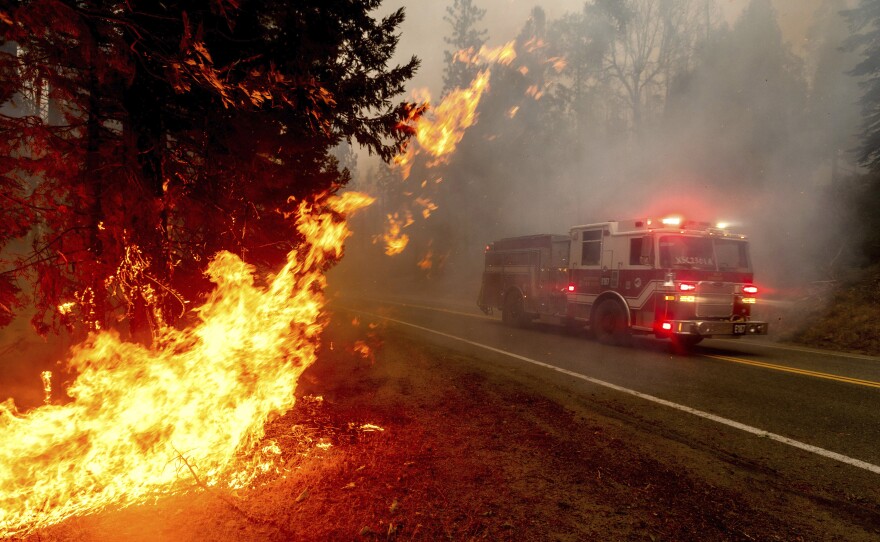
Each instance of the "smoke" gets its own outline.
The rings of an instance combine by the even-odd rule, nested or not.
[[[445,166],[417,168],[395,188],[394,172],[362,159],[356,188],[381,192],[372,218],[355,227],[357,239],[339,273],[348,277],[346,266],[356,267],[358,278],[366,279],[378,270],[373,286],[398,289],[410,285],[475,299],[485,244],[498,238],[537,233],[565,233],[576,224],[677,212],[699,220],[725,220],[750,236],[757,281],[778,295],[790,295],[789,287],[832,278],[849,253],[842,230],[847,219],[837,196],[847,175],[858,171],[850,153],[858,127],[858,82],[846,73],[858,57],[839,49],[849,30],[839,12],[853,4],[845,0],[723,0],[684,0],[669,3],[680,7],[669,42],[644,59],[649,66],[664,63],[644,84],[637,100],[626,93],[636,67],[619,54],[614,67],[609,65],[607,44],[623,49],[626,37],[614,36],[614,27],[582,1],[536,3],[513,0],[504,3],[474,1],[487,12],[479,27],[487,28],[489,47],[516,40],[517,58],[510,66],[490,65],[490,87],[477,110],[478,118]],[[451,1],[436,5],[404,4],[407,14],[398,48],[402,59],[414,53],[424,61],[410,88],[427,87],[438,96],[442,87],[444,39],[450,25],[442,19]],[[419,182],[441,180],[432,196],[438,207],[428,220],[416,219],[408,230],[411,245],[395,260],[381,255],[382,247],[369,242],[383,227],[383,215],[419,193]],[[655,11],[630,20],[630,25],[650,25],[663,18]],[[635,2],[642,9],[663,2]],[[429,253],[434,266],[419,265]],[[626,75],[614,80],[614,68]]]

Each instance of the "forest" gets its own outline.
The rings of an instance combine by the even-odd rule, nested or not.
[[[471,126],[447,161],[418,156],[406,179],[398,167],[378,165],[359,175],[356,185],[380,196],[369,231],[381,230],[383,221],[396,223],[410,245],[399,258],[376,259],[382,247],[363,247],[371,264],[397,274],[397,281],[453,292],[479,275],[484,245],[499,238],[536,233],[566,233],[571,225],[678,211],[707,221],[728,220],[750,235],[757,278],[771,297],[810,305],[811,314],[823,313],[837,291],[849,304],[841,313],[855,308],[861,321],[872,321],[878,299],[876,266],[880,261],[878,159],[877,19],[880,3],[827,0],[815,12],[802,14],[810,21],[803,43],[793,44],[784,37],[778,12],[770,0],[751,0],[734,18],[726,17],[721,3],[688,0],[584,3],[581,10],[550,19],[542,7],[535,7],[516,36],[490,36],[485,26],[494,8],[488,3],[460,0],[446,9],[443,96],[465,87],[484,70],[491,75]],[[515,59],[462,62],[456,51],[484,51],[511,43]],[[848,346],[876,351],[871,324]],[[826,337],[819,342],[831,347],[841,337]],[[424,218],[425,200],[436,206]],[[789,337],[801,332],[785,325]]]
[[[502,236],[565,230],[573,224],[676,210],[704,219],[736,220],[751,237],[758,275],[778,297],[800,296],[810,284],[849,285],[879,263],[880,142],[877,31],[880,1],[826,0],[815,14],[805,42],[795,50],[784,38],[772,1],[753,0],[731,21],[714,0],[586,1],[581,9],[551,18],[537,5],[514,36],[490,36],[483,21],[492,6],[473,0],[454,0],[444,19],[443,93],[433,103],[404,93],[420,62],[396,47],[408,7],[377,17],[380,0],[356,4],[311,2],[272,4],[218,0],[153,6],[110,1],[18,0],[0,7],[0,100],[5,104],[0,117],[0,214],[0,324],[26,312],[40,334],[81,323],[91,330],[121,321],[134,336],[179,319],[210,287],[203,274],[206,261],[221,248],[269,270],[299,241],[284,216],[305,196],[351,188],[377,196],[350,259],[409,283],[442,287],[474,279],[485,243]],[[441,111],[442,101],[474,83],[482,73],[486,79],[472,122],[451,154],[440,158],[417,154],[404,171],[398,161],[414,143],[419,118]],[[377,241],[390,227],[410,241],[402,255],[388,258]],[[500,60],[479,53],[505,43],[516,53]],[[380,159],[359,168],[357,153]]]
[[[629,537],[683,540],[868,539],[877,532],[876,449],[873,364],[880,344],[880,0],[816,0],[803,39],[790,41],[774,0],[586,0],[570,11],[537,4],[510,35],[491,35],[488,23],[501,2],[446,0],[442,17],[416,39],[442,47],[442,64],[428,65],[404,46],[408,21],[437,6],[376,0],[166,0],[0,0],[0,391],[0,538],[19,540],[529,539],[561,528],[571,540]],[[487,243],[508,236],[566,232],[578,224],[672,213],[701,221],[724,221],[748,235],[756,279],[740,265],[723,307],[755,303],[755,311],[702,315],[735,331],[751,314],[768,322],[774,336],[740,344],[803,354],[802,367],[732,357],[727,341],[694,354],[652,335],[628,346],[586,341],[586,329],[512,331],[474,307]],[[630,325],[624,305],[605,317],[625,340],[630,328],[659,331],[674,320],[668,312],[656,327]],[[656,305],[698,287],[668,274]],[[440,92],[411,87],[423,69],[443,76]],[[697,408],[665,399],[667,393],[707,402]],[[581,321],[603,328],[600,309]],[[812,370],[834,350],[829,372]],[[792,342],[827,349],[819,352],[772,342]],[[598,379],[581,362],[610,371]]]

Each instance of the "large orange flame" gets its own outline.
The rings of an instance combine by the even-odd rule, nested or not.
[[[217,286],[197,312],[199,323],[188,329],[161,328],[153,348],[122,341],[113,331],[95,333],[73,350],[67,363],[77,377],[67,390],[71,402],[45,405],[25,414],[19,414],[10,399],[0,406],[0,537],[25,534],[73,516],[140,502],[159,495],[212,485],[240,487],[251,483],[257,473],[255,461],[278,456],[277,446],[258,447],[267,418],[292,408],[297,378],[314,360],[323,321],[323,269],[328,261],[341,256],[342,245],[349,232],[340,215],[370,204],[372,199],[361,194],[350,193],[300,205],[296,225],[307,241],[288,255],[286,264],[264,287],[255,281],[255,269],[228,251],[216,255],[206,271]]]
[[[512,40],[504,45],[498,47],[492,48],[482,45],[479,50],[475,52],[473,47],[457,51],[453,58],[457,62],[461,62],[467,64],[475,64],[496,63],[504,65],[508,65],[516,59],[515,41]]]
[[[416,156],[423,153],[431,157],[425,162],[428,168],[446,163],[464,137],[465,132],[477,122],[477,108],[484,93],[489,88],[490,70],[486,65],[498,64],[508,66],[517,58],[514,40],[493,49],[482,45],[478,50],[471,48],[458,51],[453,57],[454,61],[477,66],[484,66],[467,88],[454,88],[435,107],[431,103],[431,95],[427,89],[419,89],[414,94],[415,101],[427,105],[427,111],[406,121],[412,123],[415,134],[415,142],[407,146],[403,153],[395,157],[394,161],[404,180],[408,179]],[[387,214],[385,233],[382,237],[386,243],[386,255],[395,255],[401,253],[407,245],[409,238],[400,231],[412,223],[400,220],[397,214]],[[426,220],[437,207],[429,198],[423,196],[416,199],[416,204],[422,206],[421,213]],[[535,41],[526,44],[533,48],[544,47],[542,42]],[[537,99],[541,97],[536,86],[531,95]],[[515,108],[508,114],[512,118],[517,113]]]
[[[420,147],[433,156],[436,160],[429,165],[443,162],[455,149],[464,136],[465,131],[476,122],[476,110],[483,93],[488,87],[490,74],[489,70],[480,71],[467,89],[456,89],[446,95],[437,107],[430,110],[428,114],[422,117],[416,125],[416,137]]]

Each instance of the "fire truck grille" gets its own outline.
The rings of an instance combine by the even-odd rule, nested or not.
[[[704,294],[697,297],[698,301],[696,308],[696,317],[709,318],[729,317],[733,312],[733,297],[728,294]]]

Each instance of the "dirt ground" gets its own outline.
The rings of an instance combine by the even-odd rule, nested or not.
[[[280,445],[289,472],[252,489],[235,492],[210,490],[161,499],[158,503],[71,520],[28,537],[40,541],[137,541],[386,540],[713,541],[880,540],[880,504],[862,496],[819,489],[778,477],[774,472],[673,439],[584,400],[564,400],[565,390],[527,375],[516,375],[498,365],[420,342],[416,337],[338,318],[330,328],[319,361],[305,373],[297,390],[297,407],[268,425],[266,436]],[[356,351],[359,343],[370,347],[369,356]]]

